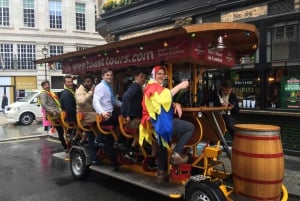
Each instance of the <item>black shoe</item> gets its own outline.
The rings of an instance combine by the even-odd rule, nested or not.
[[[88,144],[88,141],[86,140],[79,140],[79,144],[82,145]]]
[[[115,165],[113,168],[113,172],[119,172],[119,165]]]
[[[121,143],[115,142],[113,146],[113,148],[123,151],[126,151],[127,150],[127,146],[123,143]]]
[[[151,169],[157,169],[158,168],[155,158],[151,157],[152,158],[149,158],[148,164],[148,168]]]
[[[92,162],[91,160],[91,165],[98,166],[96,165],[100,165],[100,162],[97,160],[93,160]]]
[[[97,147],[104,148],[105,147],[105,143],[102,141],[95,140],[94,143],[95,146]]]
[[[135,153],[133,151],[129,151],[129,152],[125,154],[125,158],[135,163],[136,161],[137,163],[137,160],[135,156]]]

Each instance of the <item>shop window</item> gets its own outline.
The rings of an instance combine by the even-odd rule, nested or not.
[[[272,34],[267,36],[272,38],[271,39],[271,49],[268,49],[269,52],[268,55],[271,53],[271,57],[273,61],[276,60],[283,60],[300,59],[300,52],[298,51],[300,47],[299,34],[299,24],[296,24],[296,22],[285,22],[287,23],[282,23],[279,25],[274,25],[271,32]]]
[[[287,26],[286,27],[286,38],[289,39],[295,39],[296,37],[296,30],[297,26],[295,25],[289,25]]]
[[[254,70],[243,70],[239,71],[232,71],[230,74],[230,79],[233,81],[234,85],[234,94],[235,92],[238,98],[239,104],[240,109],[241,108],[252,109],[256,109],[261,108],[261,101],[262,103],[261,94],[261,84],[259,75],[258,71]]]

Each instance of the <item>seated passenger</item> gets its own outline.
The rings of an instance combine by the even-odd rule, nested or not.
[[[133,83],[131,84],[123,95],[122,99],[122,103],[121,112],[129,128],[134,129],[138,131],[142,113],[142,108],[141,103],[143,95],[143,89],[142,89],[146,79],[146,73],[140,70],[135,73],[135,79]],[[138,136],[133,136],[133,140],[127,154],[124,156],[128,158],[133,158],[134,154],[134,153],[137,149],[138,141]]]
[[[55,93],[50,90],[50,83],[48,80],[41,82],[41,85],[43,89],[39,96],[41,105],[44,110],[45,110],[47,115],[53,117],[53,119],[60,119],[61,111],[61,106],[58,97]],[[64,131],[61,125],[56,125],[55,128],[58,134],[59,139],[66,153],[69,152],[69,148],[65,140],[64,135]]]
[[[96,127],[95,123],[96,119],[96,113],[93,107],[93,94],[95,86],[93,84],[93,77],[88,75],[83,78],[83,82],[76,90],[75,94],[76,104],[76,108],[77,112],[82,112],[84,116],[83,122],[83,126],[85,124],[90,124],[94,127],[94,131],[96,131]],[[98,163],[98,158],[96,154],[96,150],[94,146],[95,136],[92,130],[88,132],[86,132],[88,140],[88,145],[89,155],[93,165]]]
[[[168,167],[167,161],[168,153],[167,149],[172,138],[176,136],[178,140],[171,156],[171,161],[173,164],[184,163],[188,162],[188,156],[183,154],[183,149],[186,144],[193,134],[195,128],[193,124],[189,122],[180,119],[182,112],[180,104],[174,103],[172,102],[172,98],[180,89],[186,89],[189,85],[189,81],[183,81],[170,90],[164,87],[163,84],[166,77],[167,69],[163,66],[155,66],[152,71],[152,78],[144,89],[144,95],[142,104],[143,108],[143,114],[141,122],[139,143],[142,144],[145,138],[151,144],[152,132],[156,135],[157,141],[159,145],[158,161],[157,182],[160,183],[165,182],[169,180]],[[173,118],[173,113],[177,114],[179,118]],[[150,127],[147,121],[151,121],[152,127]]]
[[[66,75],[64,78],[64,89],[61,93],[60,98],[60,102],[62,111],[65,111],[67,114],[65,121],[69,123],[75,123],[76,125],[76,106],[74,85],[73,81],[73,77],[70,75]],[[71,138],[75,138],[79,137],[79,133],[76,133],[77,131],[76,127],[75,129],[68,129],[68,131],[67,131]]]
[[[143,86],[145,83],[146,77],[146,73],[142,70],[138,70],[137,72],[136,70],[134,82],[130,85],[124,94],[122,98],[122,109],[121,107],[122,114],[125,119],[127,124],[126,126],[132,129],[136,130],[137,135],[133,136],[133,140],[130,147],[128,151],[125,155],[125,157],[133,161],[137,160],[136,159],[135,156],[135,152],[139,151],[138,150],[138,132],[142,114],[142,106],[141,104],[143,96]],[[155,159],[156,155],[156,150],[152,150],[151,158],[150,159],[149,163],[149,167],[152,168],[156,167]],[[153,146],[152,149],[156,149]]]
[[[93,99],[93,106],[97,114],[100,114],[104,119],[103,125],[113,125],[115,129],[116,128],[118,127],[118,117],[121,113],[119,111],[114,109],[114,107],[118,107],[119,109],[122,105],[122,102],[117,99],[114,94],[111,86],[113,79],[113,73],[111,69],[106,68],[102,70],[102,81],[95,87]],[[105,143],[107,150],[109,156],[115,171],[119,170],[118,169],[118,165],[117,160],[116,151],[117,150],[113,149],[114,144],[114,140],[112,136],[110,135],[106,135],[104,141],[105,139]]]

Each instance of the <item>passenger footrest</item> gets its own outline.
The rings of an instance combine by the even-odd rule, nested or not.
[[[188,179],[191,175],[191,164],[175,164],[177,165],[172,165],[171,172],[171,178],[176,181],[180,181]]]

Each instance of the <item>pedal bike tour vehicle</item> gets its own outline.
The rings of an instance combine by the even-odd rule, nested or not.
[[[163,63],[166,69],[167,77],[165,84],[168,88],[172,88],[179,81],[188,79],[190,84],[188,89],[189,93],[188,103],[182,107],[183,114],[181,118],[193,124],[195,128],[192,136],[185,146],[186,154],[190,157],[186,163],[171,164],[171,157],[173,140],[169,143],[168,152],[168,173],[171,181],[158,184],[155,179],[158,171],[154,168],[149,168],[149,162],[151,147],[145,143],[139,143],[139,150],[135,155],[135,161],[126,159],[124,150],[117,150],[117,159],[120,166],[118,171],[113,171],[106,153],[105,146],[99,146],[97,154],[101,160],[101,165],[93,165],[90,160],[86,145],[71,144],[70,153],[55,153],[54,157],[62,159],[70,158],[70,168],[73,175],[76,179],[82,180],[87,178],[91,170],[113,177],[174,199],[183,198],[187,201],[226,201],[247,199],[252,200],[287,200],[288,194],[286,189],[282,183],[284,171],[284,163],[283,152],[280,137],[280,128],[272,125],[248,124],[235,124],[235,138],[231,149],[225,139],[226,127],[221,114],[229,112],[229,107],[206,106],[199,103],[199,86],[203,84],[201,80],[202,73],[207,69],[220,69],[233,67],[238,60],[244,55],[253,55],[257,49],[259,33],[254,25],[243,23],[205,23],[201,24],[178,27],[146,35],[94,47],[81,51],[69,53],[39,60],[36,63],[49,63],[62,62],[63,73],[77,75],[89,73],[100,74],[101,69],[109,67],[114,70],[114,89],[124,85],[124,78],[132,73],[132,69],[141,68],[152,69],[152,67]],[[135,133],[126,127],[126,121],[121,114],[118,120],[120,124],[116,127],[102,124],[103,118],[100,114],[96,118],[97,132],[101,135],[111,135],[116,142],[121,135],[128,140],[132,139]],[[77,112],[77,122],[71,125],[64,122],[64,112],[61,120],[53,123],[61,124],[66,129],[75,127],[84,132],[91,131],[92,126],[82,124],[83,115]]]

